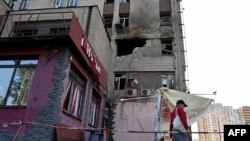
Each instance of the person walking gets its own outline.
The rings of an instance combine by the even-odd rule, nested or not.
[[[190,140],[188,139],[190,135],[189,126],[187,122],[187,118],[186,114],[184,110],[184,108],[188,106],[183,100],[178,100],[176,104],[176,105],[175,109],[171,112],[170,131],[170,137],[176,141],[186,141]],[[172,133],[172,132],[176,132],[177,133]]]

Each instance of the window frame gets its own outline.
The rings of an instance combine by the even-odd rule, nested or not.
[[[120,3],[129,3],[131,1],[129,0],[119,0]]]
[[[173,45],[173,39],[171,38],[167,38],[169,39],[162,39],[161,42],[161,47],[162,55],[171,56],[175,55],[174,54]],[[167,48],[168,45],[171,49],[172,50],[168,50],[165,48]]]
[[[69,0],[68,5],[68,7],[76,7],[78,4],[79,0]],[[72,4],[72,2],[73,2],[73,3]]]
[[[55,0],[54,5],[55,8],[59,8],[64,6],[64,0]],[[58,6],[57,4],[58,2]]]
[[[3,103],[0,107],[25,107],[27,106],[27,102],[26,100],[26,105],[7,105],[7,102],[9,97],[11,93],[10,94],[11,87],[14,81],[16,73],[17,73],[17,69],[22,68],[34,68],[34,73],[31,84],[29,91],[26,95],[27,99],[30,94],[32,88],[33,82],[35,76],[36,68],[38,64],[39,60],[38,61],[38,57],[22,57],[18,58],[13,58],[15,59],[9,58],[0,58],[0,61],[9,60],[15,61],[14,62],[14,64],[8,65],[0,65],[0,69],[11,68],[13,68],[13,73],[12,71],[11,77],[9,82],[8,87],[5,94]],[[21,64],[22,61],[26,61],[24,60],[35,60],[38,62],[35,64]]]
[[[172,26],[171,20],[171,16],[169,15],[160,15],[160,26]],[[164,19],[165,18],[169,21],[164,21]]]
[[[31,1],[32,0],[23,0],[21,6],[20,10],[21,9],[26,10],[30,7]]]
[[[117,73],[116,75],[115,73],[115,78],[114,83],[115,86],[114,87],[115,90],[125,90],[126,88],[127,79],[126,78],[126,74],[122,73]],[[125,82],[124,87],[125,88],[121,89],[121,79],[124,79]],[[118,84],[116,88],[116,82]],[[122,75],[120,76],[116,76],[117,75]]]
[[[120,18],[119,18],[119,24],[121,24],[122,27],[129,27],[129,16],[120,16]],[[128,24],[126,25],[126,23]],[[122,20],[123,20],[123,21]],[[122,21],[122,22],[121,22]],[[127,21],[127,22],[126,22]]]
[[[167,73],[162,73],[161,77],[162,79],[162,87],[166,87],[167,86],[165,86],[163,85],[168,85],[167,87],[170,88],[170,89],[174,89],[176,87],[176,83],[175,82],[176,82],[175,78],[176,80],[175,76],[176,78],[175,73],[176,72],[165,72]],[[169,83],[171,82],[169,81],[174,81],[170,83],[173,83],[171,85],[171,87],[169,87],[170,84]],[[164,84],[164,78],[166,82],[167,80],[167,84]],[[171,78],[172,76],[172,80]]]
[[[99,92],[94,88],[93,87],[92,94],[90,105],[89,116],[88,120],[88,124],[93,127],[97,127],[98,121],[99,115],[100,117],[101,107],[101,97]],[[96,109],[92,108],[93,101],[95,99],[95,108]]]
[[[66,94],[65,99],[63,105],[63,112],[67,113],[67,114],[72,116],[76,118],[81,120],[82,116],[83,116],[84,100],[86,95],[87,89],[87,81],[86,77],[83,76],[80,72],[75,66],[71,66],[70,71],[68,77],[68,81],[66,86],[66,90],[65,92]],[[79,100],[77,103],[79,104],[78,108],[76,112],[76,114],[72,113],[71,114],[72,107],[69,107],[72,103],[74,99],[73,99],[76,93],[75,94],[76,89],[75,89],[78,85],[78,90],[82,92],[80,93],[79,94]],[[72,86],[72,85],[74,85],[73,87],[74,87],[72,91]],[[71,85],[71,86],[67,86],[70,85]],[[69,91],[71,92],[68,92]]]
[[[104,2],[105,4],[114,3],[114,0],[104,0]]]
[[[104,17],[104,24],[105,28],[112,28],[113,24],[113,17],[112,16],[110,17],[106,16],[108,17]]]

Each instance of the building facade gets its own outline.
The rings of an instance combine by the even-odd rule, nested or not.
[[[110,43],[110,39],[104,26],[102,15],[104,1],[38,0],[11,0],[6,2],[7,6],[6,10],[1,9],[0,15],[5,15],[4,23],[1,28],[0,45],[0,141],[9,141],[13,140],[28,141],[83,140],[99,140],[103,139],[102,131],[95,129],[109,126],[108,115],[111,108],[111,98],[113,87],[113,51]]]
[[[5,0],[11,9],[6,17],[1,33],[1,59],[4,69],[6,60],[16,60],[17,64],[6,65],[9,67],[25,67],[30,67],[34,69],[26,74],[22,74],[20,78],[29,82],[25,94],[21,94],[19,89],[15,96],[10,94],[14,82],[17,71],[13,72],[10,82],[5,84],[6,90],[0,93],[1,98],[0,117],[1,123],[6,123],[7,127],[0,128],[0,134],[5,140],[9,140],[17,134],[17,138],[21,140],[64,140],[67,132],[61,128],[46,128],[41,125],[48,125],[94,129],[106,126],[111,129],[118,129],[144,131],[153,131],[156,109],[154,96],[155,90],[161,87],[166,87],[186,92],[186,82],[185,73],[187,66],[185,62],[185,54],[182,13],[181,0]],[[109,131],[108,139],[120,141],[127,140],[142,140],[149,141],[154,140],[154,134],[132,134]],[[98,132],[79,131],[73,133],[80,139],[98,140]],[[77,105],[72,106],[73,101],[79,101]],[[74,96],[75,91],[82,94]],[[12,95],[12,102],[7,101]],[[22,61],[29,63],[23,66]],[[16,104],[19,100],[23,104]],[[19,127],[19,120],[23,126]],[[128,100],[132,98],[138,100]],[[18,87],[23,86],[19,83]],[[13,101],[13,105],[9,106]]]
[[[224,106],[221,104],[215,104],[213,108],[210,113],[203,117],[198,122],[198,131],[201,132],[223,132],[224,130],[224,125],[227,124],[244,124],[244,120],[242,116],[242,109],[234,109],[230,106]],[[199,134],[199,140],[202,141],[223,141],[224,139],[224,138],[223,134]]]
[[[115,55],[114,60],[115,85],[114,96],[116,102],[115,119],[115,129],[129,131],[154,131],[154,126],[156,107],[155,99],[154,98],[155,90],[162,87],[166,87],[182,91],[186,91],[186,86],[185,69],[186,71],[185,55],[182,14],[181,1],[179,0],[106,0],[104,6],[104,10],[103,14],[106,28],[111,38],[111,44]],[[114,132],[114,140],[124,141],[127,140],[139,140],[150,141],[154,140],[154,134],[134,134],[123,132]]]
[[[245,124],[250,124],[250,106],[243,106],[242,109],[245,122]]]

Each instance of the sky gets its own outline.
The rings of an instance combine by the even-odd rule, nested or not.
[[[188,58],[190,89],[191,93],[211,94],[213,91],[217,91],[217,96],[209,96],[217,102],[221,103],[226,106],[233,106],[235,109],[246,105],[250,105],[250,93],[249,89],[250,73],[250,35],[249,37],[250,29],[250,1],[248,0],[183,0],[185,28],[186,36]]]
[[[217,90],[217,96],[205,96],[215,100],[216,103],[221,103],[225,106],[233,106],[233,108],[238,108],[246,105],[250,106],[250,88],[249,84],[250,78],[250,35],[249,37],[250,29],[250,0],[183,0],[184,14],[184,21],[186,38],[187,48],[189,76],[190,83],[189,86],[191,94],[193,93],[206,94],[210,94]],[[195,123],[192,127],[193,131],[197,131],[197,126]],[[198,136],[194,134],[193,138],[198,138]]]

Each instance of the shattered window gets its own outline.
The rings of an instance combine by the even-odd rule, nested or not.
[[[114,82],[116,91],[117,90],[124,90],[125,89],[126,81],[126,76],[127,75],[123,74],[117,73],[119,74],[115,74],[115,81]]]
[[[173,55],[173,52],[172,39],[163,39],[162,41],[161,39],[161,43],[162,53],[164,55]]]
[[[164,26],[171,26],[171,21],[170,16],[161,16],[160,19],[161,24],[159,25]]]
[[[171,13],[163,12],[161,12],[160,15],[160,25],[163,26],[171,26]]]
[[[168,72],[170,73],[163,74],[162,77],[162,87],[167,87],[171,89],[174,89],[175,87],[175,77],[174,72]]]

